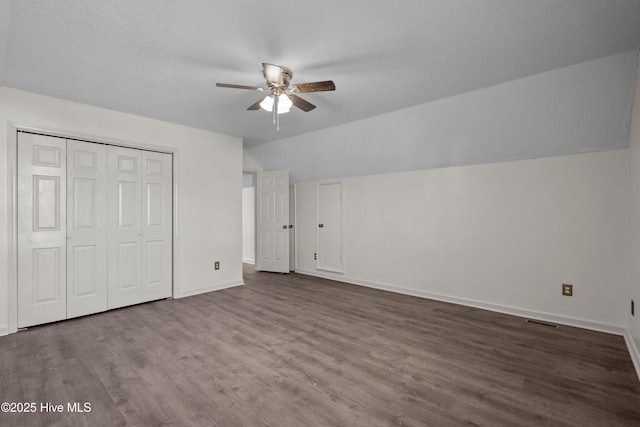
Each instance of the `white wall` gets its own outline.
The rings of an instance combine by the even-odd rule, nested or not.
[[[245,151],[247,150],[243,150],[243,171],[246,172],[254,172],[260,170],[262,170],[261,166]]]
[[[243,172],[243,188],[254,187],[255,187],[255,182],[256,174],[253,172]]]
[[[242,207],[242,254],[243,262],[251,263],[255,263],[255,187],[248,187],[243,188]]]
[[[639,64],[636,80],[635,92],[630,129],[629,161],[630,201],[629,241],[628,264],[629,268],[628,297],[626,301],[625,308],[628,318],[628,326],[630,334],[628,341],[632,339],[633,343],[629,342],[639,376],[640,376],[640,334],[640,66]],[[631,299],[635,301],[635,316],[631,316],[629,307]]]
[[[242,179],[242,144],[239,138],[173,124],[39,95],[5,87],[0,89],[0,221],[0,334],[8,332],[8,267],[7,214],[7,159],[8,137],[7,122],[11,121],[152,145],[177,149],[176,163],[178,203],[177,217],[178,227],[174,240],[178,254],[175,272],[175,295],[179,297],[242,283],[241,257]],[[221,261],[221,269],[214,272],[213,261]]]
[[[627,149],[606,152],[368,176],[343,179],[344,233],[344,275],[316,271],[312,255],[316,250],[316,182],[297,183],[297,271],[382,288],[597,329],[620,332],[626,323],[625,270],[626,265],[627,183]],[[574,297],[561,296],[561,283],[574,283]]]

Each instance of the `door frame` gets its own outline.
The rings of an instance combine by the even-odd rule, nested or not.
[[[8,192],[7,196],[8,278],[8,334],[17,332],[18,315],[17,310],[18,305],[17,256],[18,251],[17,228],[18,224],[17,211],[17,156],[18,132],[21,131],[69,139],[75,139],[83,141],[172,154],[173,177],[172,182],[173,187],[172,208],[173,213],[172,228],[172,297],[176,295],[176,291],[179,287],[178,278],[179,254],[177,250],[178,222],[178,204],[179,196],[178,191],[179,173],[178,169],[179,149],[135,141],[118,139],[100,135],[89,134],[67,129],[63,129],[12,121],[7,121],[7,136]]]
[[[290,272],[295,272],[297,264],[296,251],[296,245],[297,241],[296,234],[296,198],[295,185],[294,187],[290,181],[289,194],[289,205],[290,209],[289,216],[290,229],[289,227],[290,236],[289,234],[290,264]]]

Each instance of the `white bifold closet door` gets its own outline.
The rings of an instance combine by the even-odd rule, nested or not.
[[[18,137],[18,327],[25,327],[99,312],[109,309],[172,296],[172,155],[19,132]]]
[[[67,141],[67,318],[71,318],[107,310],[107,201],[106,197],[107,179],[107,145],[70,140]]]
[[[171,265],[172,243],[172,170],[171,155],[118,147],[108,147],[109,171],[108,183],[109,219],[109,309],[171,296],[172,270]]]
[[[18,148],[18,210],[18,328],[65,319],[67,310],[66,265],[66,192],[66,143],[65,139],[29,134],[20,132]]]
[[[142,301],[148,301],[170,297],[172,293],[172,254],[173,250],[172,229],[172,155],[158,152],[142,151],[143,216],[142,229],[143,234],[142,245]]]
[[[142,301],[142,176],[141,172],[142,154],[141,150],[117,147],[108,147],[108,162],[109,166],[108,187],[108,202],[110,207],[108,215],[109,245],[109,267],[108,304],[110,309],[138,303]]]

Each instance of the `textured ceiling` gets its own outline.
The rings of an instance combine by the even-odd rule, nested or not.
[[[637,48],[640,43],[640,0],[403,0],[319,1],[303,0],[178,0],[0,0],[0,79],[1,85],[243,137],[248,146],[296,135],[408,107],[554,69]],[[294,69],[293,83],[330,79],[335,80],[337,92],[306,94],[305,98],[319,107],[308,114],[297,110],[282,116],[280,132],[274,130],[269,113],[244,111],[260,96],[257,92],[216,88],[215,82],[263,85],[260,62],[270,62]]]

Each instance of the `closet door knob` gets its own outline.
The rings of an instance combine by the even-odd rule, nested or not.
[[[319,224],[319,226],[318,224],[319,228],[323,228],[324,226],[324,224]]]

